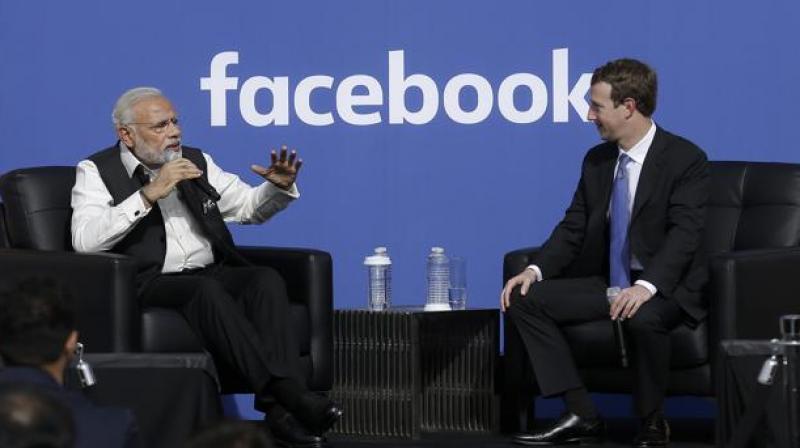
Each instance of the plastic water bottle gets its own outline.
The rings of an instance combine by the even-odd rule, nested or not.
[[[390,307],[391,301],[391,260],[388,255],[386,247],[378,247],[374,249],[374,254],[365,258],[364,264],[368,269],[368,279],[369,283],[368,290],[368,309],[375,311],[381,311]]]
[[[451,308],[449,302],[449,261],[442,247],[433,247],[427,259],[427,301],[425,307],[425,311],[449,311]]]

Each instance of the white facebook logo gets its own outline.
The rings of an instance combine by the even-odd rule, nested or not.
[[[314,75],[301,79],[291,92],[289,78],[284,76],[251,76],[239,86],[239,77],[228,77],[228,67],[240,64],[237,50],[217,53],[210,62],[209,76],[200,79],[200,88],[210,94],[210,120],[212,126],[226,126],[228,114],[227,103],[227,91],[239,91],[239,109],[242,119],[251,126],[286,126],[290,124],[290,103],[298,120],[308,125],[327,126],[334,124],[336,117],[348,124],[359,126],[377,125],[383,122],[386,111],[383,107],[385,99],[388,107],[388,123],[422,125],[434,120],[440,108],[440,91],[436,81],[426,74],[418,73],[406,75],[404,50],[388,51],[388,100],[384,94],[384,88],[375,77],[363,74],[354,74],[343,79],[334,87],[336,79],[327,75]],[[497,109],[506,120],[519,124],[535,123],[544,116],[550,103],[547,86],[539,76],[531,73],[513,73],[503,79],[496,91],[487,79],[479,74],[464,73],[453,76],[445,84],[441,96],[441,101],[445,114],[454,122],[467,125],[476,124],[486,120],[493,111],[496,97]],[[586,96],[590,86],[591,73],[582,73],[570,90],[568,49],[564,48],[552,51],[552,121],[558,123],[569,122],[569,105],[584,122],[589,109]],[[330,110],[313,110],[310,99],[315,90],[318,94],[335,93],[335,112]],[[261,91],[269,92],[273,100],[269,111],[259,111],[256,106],[256,95]],[[421,96],[421,106],[416,110],[408,110],[405,93],[416,88]],[[531,98],[530,106],[518,109],[513,98],[519,89],[525,89]],[[473,90],[476,98],[474,107],[465,110],[461,100],[461,92],[467,89]]]

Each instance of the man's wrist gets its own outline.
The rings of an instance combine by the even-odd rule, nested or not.
[[[147,195],[144,188],[143,188],[139,190],[140,195],[146,207],[150,208],[151,207],[152,207],[155,201],[151,200]]]
[[[651,296],[653,296],[658,293],[656,292],[658,291],[656,287],[651,283],[645,280],[639,279],[633,284],[641,286],[650,292]]]
[[[536,282],[540,281],[542,278],[542,276],[540,268],[536,265],[530,265],[526,267],[526,271],[527,270],[531,271],[534,275],[534,280],[532,281]]]

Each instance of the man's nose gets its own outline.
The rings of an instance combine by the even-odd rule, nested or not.
[[[167,133],[168,137],[172,138],[176,138],[181,136],[181,130],[180,126],[176,123],[172,122],[170,122],[168,126],[168,130]]]

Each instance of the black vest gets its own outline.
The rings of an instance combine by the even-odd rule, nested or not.
[[[161,272],[166,254],[166,236],[163,218],[158,204],[154,204],[152,210],[119,242],[112,248],[111,252],[129,255],[137,261],[138,266],[136,282],[139,290],[142,290],[146,283]],[[177,186],[180,200],[184,203],[206,238],[211,241],[215,262],[234,265],[245,265],[249,264],[235,249],[232,237],[213,198],[189,180],[180,182]],[[119,144],[96,153],[89,157],[95,164],[104,183],[113,199],[113,205],[119,204],[141,188],[139,180],[129,176],[121,160]],[[193,162],[203,173],[203,177],[207,184],[207,165],[201,151],[194,148],[182,147],[183,157]]]

